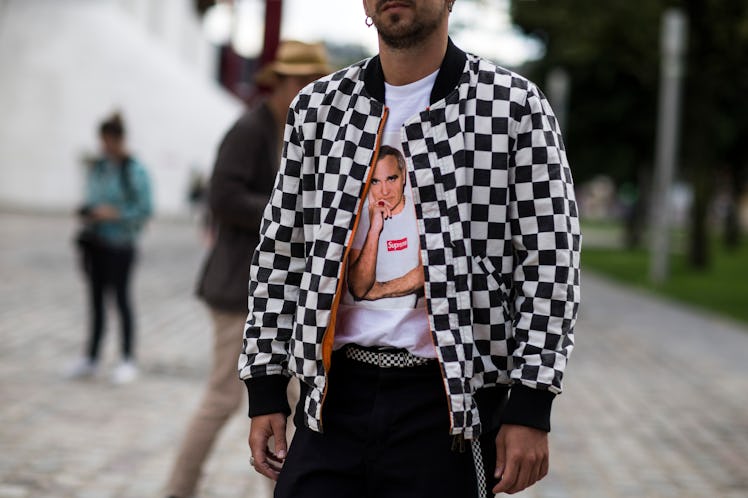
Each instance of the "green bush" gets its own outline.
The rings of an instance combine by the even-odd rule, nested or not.
[[[644,250],[629,250],[610,248],[583,247],[582,256],[582,269],[602,274],[619,281],[639,287],[693,306],[721,314],[748,323],[748,247],[743,247],[737,251],[729,252],[714,244],[712,265],[709,269],[702,271],[689,268],[684,254],[674,254],[671,259],[671,269],[669,279],[663,285],[655,285],[649,281],[650,254]]]

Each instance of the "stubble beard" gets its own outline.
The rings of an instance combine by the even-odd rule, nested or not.
[[[383,43],[394,49],[408,49],[418,45],[428,38],[431,34],[437,30],[448,11],[446,6],[437,14],[427,18],[416,12],[416,19],[409,24],[404,21],[398,13],[390,14],[383,17],[377,16],[373,18],[374,24]]]

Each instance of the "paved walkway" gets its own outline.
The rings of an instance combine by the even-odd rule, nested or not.
[[[203,250],[197,229],[186,223],[153,222],[145,238],[135,279],[140,332],[138,346],[143,375],[135,384],[113,388],[105,377],[85,382],[67,382],[59,376],[65,365],[80,351],[85,325],[84,287],[77,273],[70,238],[74,225],[72,218],[0,214],[0,498],[159,498],[188,417],[198,400],[207,369],[210,334],[207,313],[192,296],[192,287]],[[588,274],[584,277],[583,314],[577,327],[578,347],[570,363],[565,394],[555,401],[550,475],[536,487],[515,496],[523,498],[748,497],[748,328],[629,291]],[[204,498],[265,497],[263,481],[248,468],[246,444],[247,419],[240,413],[224,431],[206,471],[200,494]],[[109,334],[105,354],[105,370],[114,366],[117,354],[116,334]]]

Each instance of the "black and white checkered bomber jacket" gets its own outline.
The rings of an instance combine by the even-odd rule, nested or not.
[[[405,122],[401,134],[418,222],[429,322],[449,402],[452,433],[471,440],[482,431],[474,396],[478,389],[495,385],[512,385],[504,421],[546,428],[550,414],[551,400],[562,388],[562,376],[574,343],[573,332],[580,299],[579,255],[581,239],[572,180],[557,122],[543,94],[525,78],[458,49],[451,41],[432,93],[430,107]],[[305,424],[313,430],[322,431],[322,410],[334,332],[334,316],[339,297],[347,245],[351,243],[355,220],[361,209],[386,114],[382,70],[377,56],[347,67],[306,87],[292,103],[285,129],[282,160],[274,191],[264,214],[260,241],[250,267],[249,314],[238,368],[250,391],[250,416],[288,410],[285,392],[288,377],[295,374],[305,385]]]

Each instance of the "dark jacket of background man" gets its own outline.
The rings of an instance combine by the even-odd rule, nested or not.
[[[251,258],[259,239],[259,232],[263,211],[268,202],[278,168],[279,160],[278,140],[272,112],[266,103],[262,103],[254,110],[244,115],[227,134],[220,146],[213,174],[210,183],[209,204],[213,219],[217,226],[215,246],[208,257],[199,283],[198,294],[210,306],[221,310],[246,312],[247,306],[247,290]],[[248,156],[254,160],[247,161]]]

